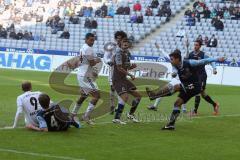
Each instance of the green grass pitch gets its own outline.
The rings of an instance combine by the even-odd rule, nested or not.
[[[161,131],[160,129],[166,122],[166,120],[159,121],[153,118],[161,114],[166,115],[170,114],[176,95],[163,99],[157,112],[149,111],[146,108],[150,102],[147,98],[143,98],[138,109],[138,113],[145,118],[144,122],[137,124],[129,123],[124,126],[115,125],[111,123],[113,117],[107,114],[96,120],[97,125],[89,126],[83,123],[83,129],[70,128],[68,132],[54,133],[43,133],[31,131],[21,128],[10,130],[3,129],[3,127],[12,125],[16,110],[16,97],[21,94],[20,84],[24,80],[32,81],[33,85],[33,90],[38,90],[48,93],[55,102],[65,98],[76,100],[77,96],[60,94],[49,88],[48,83],[49,73],[43,72],[24,71],[0,69],[0,153],[0,160],[40,160],[65,159],[72,160],[76,159],[95,160],[179,160],[238,160],[240,156],[240,107],[239,103],[240,87],[209,85],[207,87],[207,92],[216,100],[220,103],[220,115],[216,117],[212,116],[213,108],[202,99],[199,110],[200,116],[192,119],[184,114],[177,123],[175,131]],[[109,87],[106,78],[100,77],[98,81],[99,87],[103,90],[108,91]],[[67,83],[77,84],[75,76],[71,76],[67,79]],[[187,105],[188,111],[193,105],[193,98]],[[23,128],[23,117],[19,126]],[[125,106],[125,111],[129,111],[129,106]],[[85,108],[80,109],[83,112]],[[86,107],[87,103],[83,106]]]

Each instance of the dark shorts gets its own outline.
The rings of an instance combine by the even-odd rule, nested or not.
[[[186,103],[193,97],[197,95],[201,92],[201,84],[197,85],[190,85],[183,87],[185,86],[181,85],[180,93],[179,93],[178,97],[182,99],[184,102],[185,103]]]
[[[133,91],[137,89],[135,85],[129,80],[127,79],[118,79],[120,80],[115,81],[117,80],[113,81],[113,86],[119,96],[125,93],[127,93],[131,91]]]
[[[208,76],[201,76],[200,79],[201,77],[202,90],[205,90],[206,89],[207,77]]]

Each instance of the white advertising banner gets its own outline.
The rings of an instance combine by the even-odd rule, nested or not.
[[[10,52],[6,52],[0,51],[0,68],[4,68],[19,69],[24,70],[47,71],[53,71],[59,66],[66,61],[72,58],[73,56],[48,55],[42,54],[30,54],[22,53]],[[220,84],[227,85],[240,86],[240,68],[238,67],[230,67],[218,66],[217,69],[218,74],[214,76],[212,68],[209,64],[208,66],[207,64],[206,69],[208,76],[208,83],[211,84]],[[133,61],[138,64],[151,63],[156,63],[160,64],[166,68],[167,68],[167,70],[164,75],[161,73],[160,79],[162,80],[166,80],[170,81],[171,79],[172,68],[170,63],[164,62],[151,62]],[[103,64],[103,66],[99,74],[102,76],[107,76],[109,71],[109,69],[107,65]],[[149,73],[156,74],[154,69],[152,72],[150,69]]]

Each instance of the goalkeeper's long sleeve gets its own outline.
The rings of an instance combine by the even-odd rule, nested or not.
[[[205,58],[207,59],[195,60],[188,60],[191,66],[196,67],[194,66],[199,66],[208,64],[212,62],[218,62],[218,58]]]

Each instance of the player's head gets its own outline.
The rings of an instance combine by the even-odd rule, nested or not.
[[[196,40],[194,44],[194,49],[195,51],[199,51],[201,49],[202,43],[200,40]]]
[[[118,44],[118,46],[123,38],[127,38],[127,34],[123,31],[117,31],[116,33],[115,31],[114,38],[115,40]]]
[[[41,94],[40,94],[38,99],[40,104],[43,109],[48,109],[50,104],[50,98],[47,94],[43,93]]]
[[[170,55],[169,55],[171,63],[173,66],[178,66],[181,62],[182,59],[181,52],[179,49],[174,50]]]
[[[88,46],[92,47],[94,43],[95,39],[95,35],[92,33],[87,33],[85,37],[85,42]]]
[[[123,38],[120,42],[120,46],[119,47],[124,50],[126,50],[130,48],[131,47],[131,43],[129,39],[127,38]]]
[[[22,90],[25,92],[33,90],[32,89],[32,87],[31,82],[27,81],[26,81],[22,83]]]

